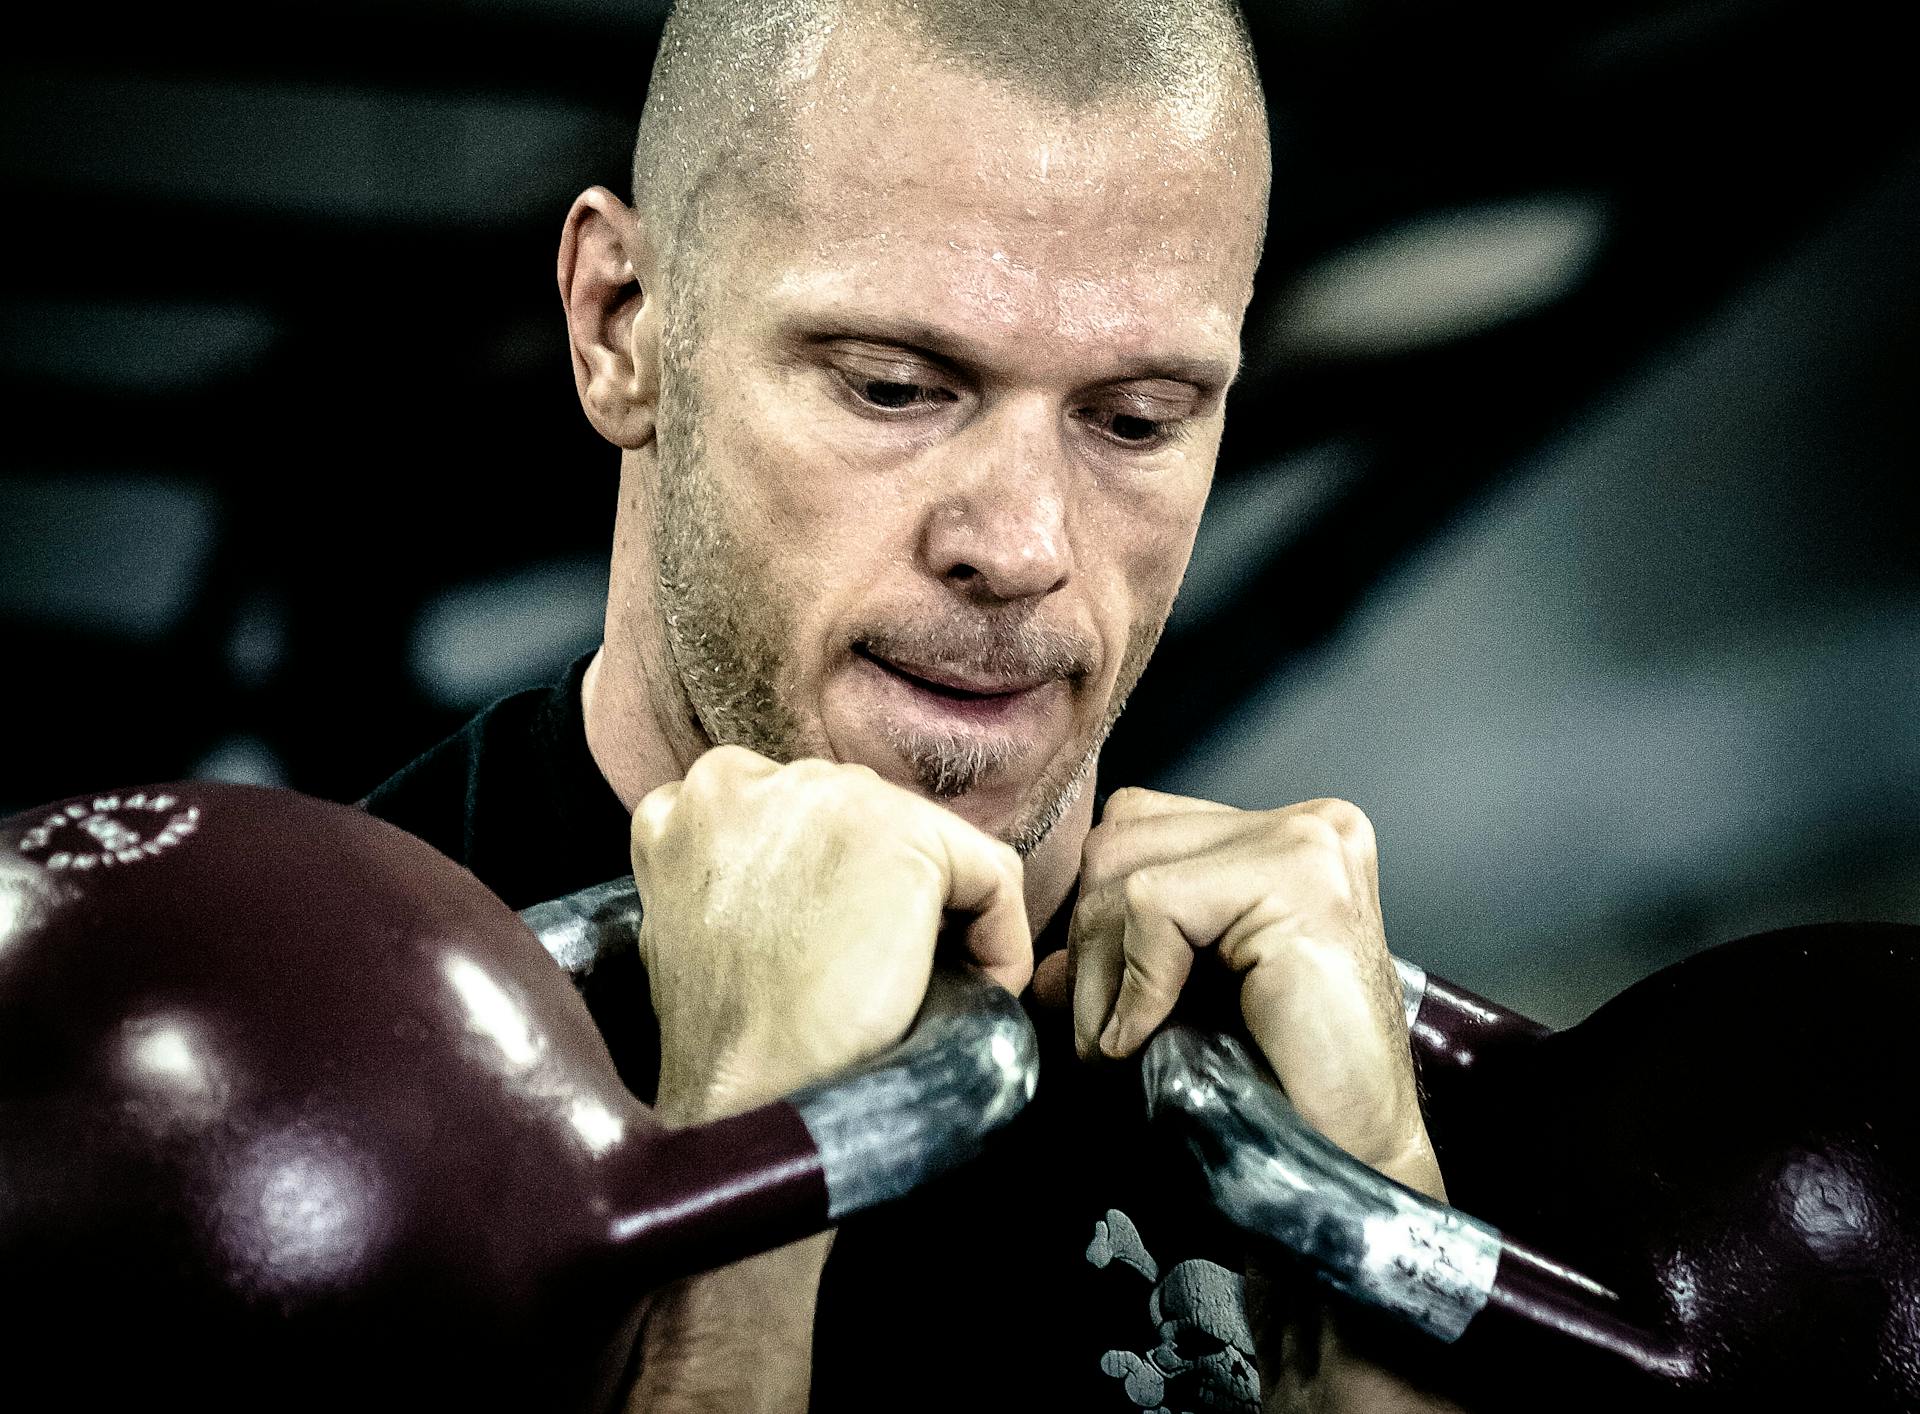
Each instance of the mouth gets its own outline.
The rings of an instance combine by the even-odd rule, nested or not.
[[[984,829],[1000,829],[1039,774],[1072,740],[1076,718],[1074,659],[1057,653],[1058,665],[1042,661],[1040,653],[968,652],[964,640],[920,642],[904,636],[860,638],[850,644],[844,672],[835,675],[828,733],[842,759],[862,761],[890,780],[952,805]]]
[[[958,702],[983,702],[1029,693],[1047,684],[1052,678],[1039,675],[997,675],[955,666],[906,662],[880,656],[864,645],[854,645],[855,655],[912,686],[939,697]]]
[[[964,665],[901,661],[880,655],[865,645],[855,645],[852,652],[900,725],[948,735],[1005,737],[1009,749],[1017,741],[1033,746],[1042,723],[1050,719],[1064,685],[1058,677],[1022,670],[1011,674],[991,672]]]

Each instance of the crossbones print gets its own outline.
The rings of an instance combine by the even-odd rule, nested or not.
[[[1085,1256],[1098,1269],[1117,1262],[1136,1271],[1152,1286],[1147,1311],[1159,1335],[1159,1344],[1145,1353],[1111,1349],[1101,1358],[1101,1371],[1119,1381],[1134,1406],[1158,1414],[1201,1414],[1205,1411],[1258,1414],[1259,1394],[1252,1339],[1246,1314],[1243,1276],[1209,1261],[1194,1258],[1177,1264],[1163,1277],[1132,1222],[1120,1210],[1110,1209],[1098,1224]]]

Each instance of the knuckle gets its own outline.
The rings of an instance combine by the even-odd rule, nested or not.
[[[746,747],[735,744],[722,744],[707,751],[695,764],[696,770],[704,766],[708,772],[744,771],[762,763],[764,759]]]
[[[1126,819],[1135,817],[1145,812],[1156,797],[1156,793],[1146,788],[1137,786],[1128,786],[1115,790],[1108,798],[1102,819]]]
[[[1320,812],[1317,802],[1313,807],[1299,810],[1288,817],[1288,828],[1297,848],[1303,851],[1339,855],[1344,854],[1345,842],[1336,824]]]
[[[1165,884],[1162,877],[1156,870],[1144,869],[1131,874],[1121,883],[1121,895],[1128,913],[1137,916],[1149,915],[1162,911]]]
[[[1342,799],[1330,798],[1313,802],[1314,812],[1329,824],[1346,847],[1351,850],[1371,852],[1374,848],[1376,839],[1374,827],[1366,812],[1351,802]]]
[[[841,769],[836,764],[821,758],[803,757],[784,764],[778,768],[778,774],[791,781],[809,784],[840,779]]]
[[[735,789],[740,782],[753,778],[764,764],[764,760],[743,746],[721,745],[709,749],[694,761],[684,776],[684,784],[691,792],[710,793]]]
[[[1090,886],[1095,886],[1109,877],[1114,831],[1102,824],[1090,831],[1082,847],[1082,865],[1083,895]]]
[[[1113,934],[1110,921],[1112,911],[1111,902],[1104,891],[1083,889],[1076,903],[1069,924],[1068,943],[1076,958],[1090,951],[1107,949]]]
[[[635,851],[652,848],[668,830],[681,789],[680,782],[670,782],[655,788],[643,797],[635,808],[630,831],[630,844]]]
[[[847,767],[819,758],[800,758],[781,767],[779,773],[783,798],[815,814],[827,816],[853,814],[855,805],[864,795],[857,779]]]

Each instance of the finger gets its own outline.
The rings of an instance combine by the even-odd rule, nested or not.
[[[635,809],[630,828],[630,856],[637,891],[645,898],[651,880],[650,858],[665,830],[679,797],[681,786],[679,782],[669,782],[656,788],[643,797]]]
[[[1169,920],[1189,949],[1217,945],[1235,970],[1245,972],[1258,960],[1257,951],[1240,955],[1260,930],[1276,924],[1299,928],[1319,926],[1324,917],[1346,918],[1354,913],[1358,894],[1338,851],[1321,846],[1313,834],[1326,832],[1316,821],[1291,822],[1287,840],[1249,835],[1237,826],[1226,839],[1194,848],[1180,821],[1175,831],[1190,847],[1163,862],[1142,866],[1096,890],[1097,912],[1118,941],[1125,930],[1124,914],[1159,913]]]
[[[1194,947],[1166,909],[1163,891],[1173,881],[1148,872],[1082,896],[1070,927],[1071,966],[1074,974],[1073,1009],[1076,1051],[1082,1059],[1128,1055],[1167,1018],[1191,971]]]
[[[1371,960],[1346,945],[1273,928],[1239,953],[1258,957],[1241,988],[1242,1012],[1251,1034],[1306,1121],[1349,1153],[1395,1178],[1426,1188],[1438,1172],[1428,1173],[1431,1151],[1420,1115],[1400,1012],[1383,994]]]
[[[1323,846],[1349,864],[1353,874],[1377,891],[1377,844],[1370,820],[1358,807],[1339,799],[1312,800],[1278,811],[1248,812],[1208,802],[1129,788],[1115,797],[1100,825],[1089,835],[1083,862],[1083,885],[1104,883],[1139,869],[1218,851],[1258,837],[1269,841],[1259,847],[1268,854],[1287,843]]]
[[[1082,891],[1107,885],[1143,868],[1173,863],[1229,847],[1249,829],[1249,813],[1236,810],[1214,809],[1124,817],[1109,817],[1090,834],[1082,854]]]
[[[1217,944],[1234,970],[1248,971],[1261,957],[1252,940],[1270,927],[1276,937],[1314,927],[1340,937],[1325,921],[1351,914],[1354,889],[1339,851],[1328,844],[1329,826],[1305,815],[1287,823],[1294,847],[1276,858],[1272,838],[1247,838],[1241,814],[1228,841],[1217,841],[1195,855],[1192,817],[1139,822],[1137,829],[1150,832],[1169,822],[1185,846],[1168,865],[1143,868],[1095,891],[1087,908],[1076,914],[1083,979],[1076,991],[1076,1040],[1093,1027],[1098,1050],[1110,1056],[1130,1054],[1166,1019],[1190,973],[1194,950]]]
[[[1113,1010],[1101,1032],[1099,1046],[1104,1054],[1114,1059],[1130,1054],[1168,1017],[1192,969],[1195,947],[1173,917],[1168,891],[1180,886],[1166,875],[1148,871],[1131,875],[1122,887],[1126,902],[1121,947],[1121,979]]]
[[[1102,816],[1102,822],[1110,820],[1120,821],[1190,813],[1240,813],[1234,807],[1216,802],[1155,791],[1142,787],[1123,787],[1108,797]]]
[[[1074,978],[1072,1003],[1076,1054],[1083,1060],[1092,1060],[1099,1052],[1099,1040],[1115,1004],[1124,976],[1124,919],[1120,911],[1118,890],[1110,888],[1081,894],[1069,926],[1069,951]]]
[[[1033,973],[1032,938],[1025,909],[1022,864],[1013,850],[939,807],[929,806],[945,855],[947,886],[946,909],[971,916],[963,932],[969,954],[987,975],[1016,995],[1024,990]]]
[[[1074,987],[1075,976],[1071,948],[1061,948],[1036,963],[1032,986],[1034,1000],[1042,1006],[1053,1009],[1063,1009],[1070,1004]]]

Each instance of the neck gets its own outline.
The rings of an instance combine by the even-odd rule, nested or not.
[[[691,735],[663,717],[644,684],[659,680],[648,673],[644,665],[629,660],[612,640],[602,646],[588,667],[582,686],[585,732],[590,753],[603,776],[630,814],[655,787],[680,779],[708,745],[703,739],[676,745],[675,739]]]
[[[711,744],[700,729],[684,696],[668,688],[679,681],[661,633],[645,627],[658,623],[655,583],[649,570],[658,560],[652,530],[658,510],[649,491],[656,473],[650,448],[623,453],[604,639],[582,682],[585,729],[589,750],[600,771],[629,813],[653,788],[680,779]]]
[[[1093,775],[1091,771],[1077,799],[1044,840],[1025,861],[1024,876],[1025,903],[1032,931],[1036,938],[1071,895],[1080,874],[1083,848],[1092,827],[1094,803]]]

